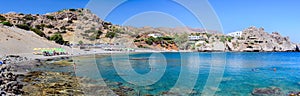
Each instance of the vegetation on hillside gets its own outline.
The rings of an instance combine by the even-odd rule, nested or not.
[[[0,23],[2,23],[2,24],[6,26],[10,26],[10,27],[14,25],[10,23],[11,22],[5,21]]]
[[[23,18],[26,20],[36,20],[36,18],[31,15],[25,15]]]
[[[117,36],[118,35],[114,32],[109,32],[107,33],[106,33],[105,37],[108,38],[112,39],[113,38]]]
[[[188,34],[184,33],[185,34],[182,34],[178,35],[180,34],[175,34],[174,37],[174,41],[176,44],[177,45],[178,45],[180,49],[184,49],[185,48],[184,44],[185,46],[184,42],[185,44],[188,40]]]
[[[155,37],[149,36],[151,37],[144,35],[146,34],[137,36],[135,40],[134,41],[135,45],[140,48],[152,48],[150,47],[157,48],[161,48],[161,47],[166,49],[177,50],[177,46],[174,41],[174,38],[173,38],[169,36]]]
[[[69,42],[64,40],[61,34],[59,33],[57,33],[55,34],[49,38],[49,40],[54,41],[59,44],[64,45],[70,44],[69,43]]]
[[[42,31],[36,28],[30,28],[30,30],[34,32],[38,35],[42,37],[47,37]]]
[[[4,16],[0,15],[0,22],[6,21],[6,18]]]
[[[56,19],[54,17],[54,16],[47,15],[46,18],[52,20]]]
[[[95,28],[90,28],[92,29],[87,30],[83,33],[81,33],[81,35],[86,37],[86,39],[93,41],[101,38],[99,37],[104,33],[100,30],[96,30]]]
[[[26,24],[18,24],[15,26],[21,29],[23,29],[29,31],[30,30],[30,26]]]

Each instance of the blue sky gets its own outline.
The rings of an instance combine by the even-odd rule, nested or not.
[[[291,40],[295,42],[300,43],[300,11],[299,0],[222,0],[208,0],[214,9],[222,24],[225,33],[235,31],[242,30],[250,26],[264,27],[268,32],[278,31],[285,36],[289,36]],[[176,22],[171,22],[164,24],[163,20],[164,21],[168,21],[177,19],[181,23],[187,26],[194,27],[202,27],[200,23],[193,16],[193,15],[184,9],[179,5],[167,0],[129,0],[128,2],[119,6],[117,11],[113,11],[107,18],[101,18],[116,24],[122,24],[130,18],[132,19],[131,21],[137,20],[141,20],[141,17],[150,18],[144,21],[149,22],[161,22],[154,27],[163,26],[172,27],[177,26]],[[44,0],[40,1],[32,0],[1,0],[0,13],[15,12],[38,14],[43,14],[69,8],[84,8],[88,4],[89,0]],[[115,2],[118,0],[100,0],[99,3],[104,2]],[[135,26],[144,26],[143,24],[137,23],[135,25],[129,20],[127,24],[132,24]],[[141,14],[140,13],[146,11],[156,11],[156,12]],[[99,17],[102,13],[95,10]],[[164,19],[156,19],[161,16]],[[168,15],[172,17],[171,19],[168,19]],[[132,16],[136,16],[136,18],[132,18]],[[167,15],[162,13],[167,13]]]

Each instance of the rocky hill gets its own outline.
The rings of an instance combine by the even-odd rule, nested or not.
[[[198,28],[180,27],[170,28],[162,27],[158,28],[146,27],[137,28],[135,27],[115,25],[109,22],[103,21],[89,10],[87,9],[67,9],[55,12],[42,15],[38,14],[30,14],[14,13],[0,14],[0,21],[4,26],[15,27],[28,31],[32,31],[42,37],[62,45],[71,44],[77,44],[81,43],[86,44],[115,43],[121,44],[126,47],[135,48],[146,48],[162,50],[184,50],[188,49],[200,51],[270,51],[295,51],[298,47],[290,41],[288,37],[283,37],[277,32],[270,34],[265,32],[263,28],[259,28],[252,27],[245,29],[240,37],[235,37],[227,36],[216,31]],[[187,37],[192,35],[201,36],[201,40],[195,41],[189,41]],[[153,38],[152,33],[157,33],[161,35],[157,38]]]
[[[278,32],[274,32],[270,34],[266,32],[265,32],[264,28],[249,27],[243,31],[242,32],[241,36],[234,37],[228,36],[221,34],[216,35],[214,34],[208,38],[205,34],[204,37],[204,42],[199,41],[196,45],[196,50],[201,51],[225,51],[244,52],[280,52],[295,51],[299,51],[299,48],[297,44],[291,42],[289,38],[290,37],[285,37],[281,36]]]
[[[153,28],[149,27],[139,28],[124,26],[113,25],[112,23],[103,21],[94,14],[88,9],[68,9],[66,10],[62,10],[57,12],[49,13],[43,15],[37,14],[30,14],[14,13],[0,14],[0,21],[3,25],[12,27],[14,26],[21,29],[28,31],[32,31],[41,36],[60,44],[77,44],[82,43],[86,44],[105,43],[118,43],[128,47],[139,48],[134,41],[139,34],[142,33],[152,32],[171,33],[170,28]],[[173,28],[172,32],[176,32],[180,33],[182,29],[178,28]],[[155,48],[150,45],[149,48]],[[169,49],[172,50],[177,50],[175,49]],[[192,29],[195,30],[197,29]],[[165,48],[168,49],[170,48]]]
[[[30,14],[14,13],[0,14],[0,21],[3,25],[8,26],[14,26],[18,28],[23,29],[27,31],[32,31],[39,35],[48,39],[48,40],[52,40],[53,38],[60,38],[57,40],[53,40],[60,44],[77,44],[82,43],[86,44],[107,43],[116,43],[121,44],[127,47],[131,47],[135,48],[139,47],[133,42],[136,36],[140,33],[152,31],[163,32],[167,31],[160,31],[154,28],[141,28],[129,27],[114,25],[112,23],[103,21],[94,14],[88,9],[68,9],[66,10],[62,10],[57,12],[49,13],[43,15],[37,14]]]
[[[104,22],[97,17],[96,15],[92,14],[89,10],[85,9],[70,9],[66,10],[62,10],[58,12],[50,13],[44,15],[36,14],[30,14],[14,13],[2,14],[1,16],[5,18],[7,23],[9,23],[13,26],[26,30],[30,30],[33,31],[39,35],[43,37],[49,38],[54,35],[58,34],[62,35],[63,39],[72,43],[78,42],[80,40],[84,41],[82,42],[87,42],[94,41],[99,38],[97,37],[102,34],[103,25],[108,26],[109,26],[109,23]],[[5,24],[8,25],[10,24]]]
[[[281,36],[278,32],[274,32],[270,34],[264,31],[264,28],[259,28],[251,27],[249,28],[244,30],[242,35],[240,39],[236,39],[232,42],[228,43],[228,45],[232,44],[234,46],[229,46],[229,49],[231,49],[231,51],[295,51],[296,49],[296,44],[292,43],[289,38],[290,37],[285,37]],[[238,44],[240,45],[237,45]],[[237,47],[234,47],[235,46]]]

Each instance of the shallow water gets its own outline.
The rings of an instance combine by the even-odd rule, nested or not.
[[[212,94],[224,96],[241,95],[251,95],[251,92],[256,88],[262,88],[273,87],[280,88],[284,94],[288,94],[290,92],[296,92],[300,91],[300,75],[299,77],[300,69],[300,53],[279,53],[273,52],[275,53],[158,53],[146,53],[138,54],[116,55],[98,58],[97,57],[83,58],[78,60],[78,67],[76,71],[76,75],[97,79],[101,78],[105,80],[105,82],[111,89],[116,88],[119,86],[126,86],[134,89],[139,94],[143,95],[147,94],[158,95],[164,92],[173,92],[177,94],[186,94],[195,95]],[[123,85],[116,85],[110,82],[121,82]]]

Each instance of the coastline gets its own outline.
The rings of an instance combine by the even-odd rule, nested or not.
[[[13,86],[20,86],[22,85],[23,88],[15,89],[16,94],[20,94],[25,91],[25,94],[28,94],[32,91],[28,90],[22,90],[24,89],[33,87],[34,88],[37,90],[32,84],[35,84],[32,82],[38,83],[42,83],[40,82],[32,81],[33,78],[40,78],[42,80],[47,80],[51,78],[52,78],[51,75],[55,76],[63,80],[64,80],[64,84],[70,83],[71,85],[67,88],[63,90],[72,89],[74,93],[76,89],[77,94],[84,94],[83,90],[79,91],[77,90],[81,90],[79,86],[85,86],[87,91],[88,90],[92,90],[91,88],[87,88],[88,87],[94,87],[97,85],[89,84],[84,84],[79,82],[86,82],[83,80],[87,80],[90,81],[90,79],[71,75],[73,73],[71,72],[56,72],[47,70],[39,71],[35,71],[34,69],[41,67],[54,66],[54,68],[67,67],[72,68],[74,63],[73,59],[74,57],[97,56],[108,56],[112,54],[124,54],[131,53],[129,54],[150,53],[170,53],[183,52],[188,53],[194,51],[165,51],[145,50],[141,50],[134,52],[111,51],[110,51],[104,51],[94,50],[85,52],[84,51],[78,52],[74,54],[69,55],[51,56],[45,56],[29,54],[10,54],[13,55],[20,56],[20,58],[28,58],[28,60],[15,63],[13,63],[5,64],[14,69],[6,71],[6,73],[12,73],[19,80],[14,80],[10,82],[16,82],[18,83]],[[271,52],[239,52],[229,51],[225,52],[219,51],[215,51],[217,52],[196,52],[199,53],[252,53],[273,53]],[[39,86],[47,86],[44,91],[50,90],[46,89],[52,87],[57,83],[63,83],[61,82],[42,82],[46,84]],[[67,64],[62,64],[64,65],[50,63],[48,62],[53,60],[55,62],[59,62],[66,63],[62,61],[67,61]],[[107,89],[107,87],[103,84],[99,86],[103,89]],[[70,95],[71,93],[62,92],[58,94],[68,94]],[[7,94],[11,91],[4,91],[6,95]],[[106,93],[113,94],[113,92],[103,92]],[[103,82],[103,80],[99,80],[96,82]],[[68,80],[67,78],[73,78],[72,80]],[[57,86],[54,88],[59,88],[62,86]],[[35,95],[39,95],[42,93],[36,93],[38,94],[33,94]],[[76,71],[74,70],[73,74]],[[0,67],[3,68],[2,65]],[[21,85],[17,85],[17,84],[21,84]],[[17,93],[17,92],[21,92],[21,93]],[[274,52],[277,53],[279,52]]]

